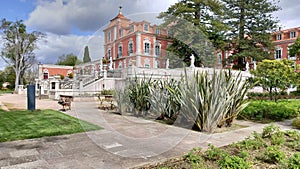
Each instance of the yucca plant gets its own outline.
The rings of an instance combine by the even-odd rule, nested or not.
[[[194,73],[194,76],[190,78],[185,73],[184,81],[184,85],[181,86],[180,91],[181,98],[180,100],[181,104],[180,115],[185,119],[187,123],[193,124],[198,127],[202,131],[209,132],[213,132],[217,125],[223,121],[235,117],[240,110],[244,108],[247,103],[244,96],[247,92],[246,86],[241,80],[241,73],[236,76],[227,76],[228,74],[222,70],[218,71],[214,70],[210,76],[207,71],[199,73],[199,72]]]
[[[159,117],[156,119],[160,119],[162,120],[166,118],[173,121],[176,119],[178,112],[180,108],[180,101],[178,100],[179,96],[179,82],[178,82],[173,79],[169,80],[162,81],[164,80],[159,80],[154,83],[153,87],[150,88],[150,93],[151,112],[157,115]]]
[[[147,79],[144,77],[145,78],[140,78],[136,77],[131,81],[130,81],[128,89],[128,93],[129,99],[132,104],[134,108],[135,114],[139,116],[140,115],[144,115],[150,108],[150,100],[149,102],[150,94],[150,89],[153,84],[151,78]]]

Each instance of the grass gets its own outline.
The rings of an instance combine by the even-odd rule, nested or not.
[[[54,110],[38,110],[34,111],[20,110],[15,110],[7,112],[0,110],[0,142],[27,139],[34,138],[38,138],[46,136],[52,136],[59,135],[76,133],[81,132],[101,129],[101,127],[95,125],[78,119]]]
[[[166,160],[160,163],[147,165],[137,168],[142,169],[148,169],[152,168],[159,169],[166,168],[179,169],[184,168],[188,169],[211,168],[242,168],[246,169],[251,168],[299,168],[300,164],[300,132],[293,130],[281,131],[276,125],[270,125],[265,127],[261,134],[254,132],[252,136],[244,140],[224,147],[218,148],[211,145],[206,151],[201,151],[201,148],[194,149],[185,155],[181,157],[174,158]]]
[[[0,95],[10,93],[10,94],[13,93],[13,90],[7,89],[5,90],[0,90]]]

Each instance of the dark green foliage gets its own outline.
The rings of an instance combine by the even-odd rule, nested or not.
[[[183,57],[182,60],[189,64],[190,62],[190,57],[193,53],[195,56],[195,65],[198,66],[202,64],[206,66],[210,66],[214,64],[214,60],[212,47],[220,49],[224,47],[224,34],[226,27],[223,22],[222,17],[220,17],[223,13],[222,9],[222,5],[219,1],[213,0],[208,1],[190,0],[184,0],[186,1],[181,1],[169,7],[167,11],[160,14],[159,18],[161,18],[164,20],[163,27],[168,26],[169,31],[172,32],[173,44],[167,49],[176,55],[176,56]]]
[[[300,54],[300,37],[298,36],[294,44],[289,47],[289,55],[292,56],[298,56],[299,58]]]
[[[85,46],[84,52],[83,63],[91,62],[91,59],[89,54],[89,50],[88,46]]]
[[[225,16],[227,25],[231,28],[227,35],[229,41],[232,45],[231,47],[235,52],[232,57],[238,60],[238,64],[243,65],[243,58],[246,58],[250,56],[257,61],[261,61],[262,60],[270,57],[269,51],[273,49],[270,32],[273,32],[277,27],[278,22],[273,16],[272,18],[272,13],[280,9],[279,8],[275,1],[257,0],[249,0],[245,1],[235,0],[222,0],[225,4]]]
[[[289,158],[288,157],[288,162],[286,167],[290,169],[299,169],[300,165],[300,152],[295,152],[297,153],[293,153],[295,154]]]
[[[71,66],[75,66],[76,64],[80,64],[81,62],[74,54],[70,53],[71,54],[63,55],[59,56],[58,60],[56,64],[59,65]]]
[[[298,116],[299,114],[298,106],[293,104],[299,104],[295,101],[280,101],[276,102],[268,101],[251,101],[251,103],[240,113],[239,118],[242,118],[252,120],[259,120],[257,121],[266,120],[272,120],[279,121],[281,120],[293,118]]]

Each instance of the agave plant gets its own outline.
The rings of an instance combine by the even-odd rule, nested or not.
[[[181,86],[180,91],[181,98],[180,100],[181,104],[180,115],[189,123],[193,124],[198,127],[202,131],[209,132],[213,132],[217,125],[228,119],[233,119],[246,105],[245,96],[248,90],[247,86],[242,80],[241,74],[234,76],[232,75],[228,76],[228,74],[222,70],[218,71],[214,71],[210,76],[207,71],[202,73],[196,72],[192,78],[188,78],[187,74],[185,74],[184,81],[184,85]]]

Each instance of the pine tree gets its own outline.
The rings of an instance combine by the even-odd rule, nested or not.
[[[84,53],[83,61],[84,63],[91,62],[91,59],[89,55],[89,50],[88,46],[85,46]]]
[[[276,4],[275,0],[222,0],[225,4],[226,17],[227,21],[226,22],[230,29],[227,35],[232,48],[234,52],[232,59],[238,59],[238,64],[244,66],[244,58],[249,57],[259,61],[270,58],[269,52],[273,49],[270,33],[274,31],[277,27],[278,22],[272,15],[272,13],[280,9]]]
[[[202,63],[207,66],[208,65],[213,64],[215,58],[214,55],[215,49],[221,49],[225,46],[224,35],[226,31],[226,25],[224,24],[222,18],[223,10],[222,4],[217,0],[183,0],[169,7],[167,11],[160,14],[158,17],[164,19],[163,27],[168,27],[168,31],[172,33],[173,43],[168,49],[171,52],[182,58],[187,63],[189,63],[189,59],[192,54],[194,54],[196,60],[195,65],[198,66]]]

